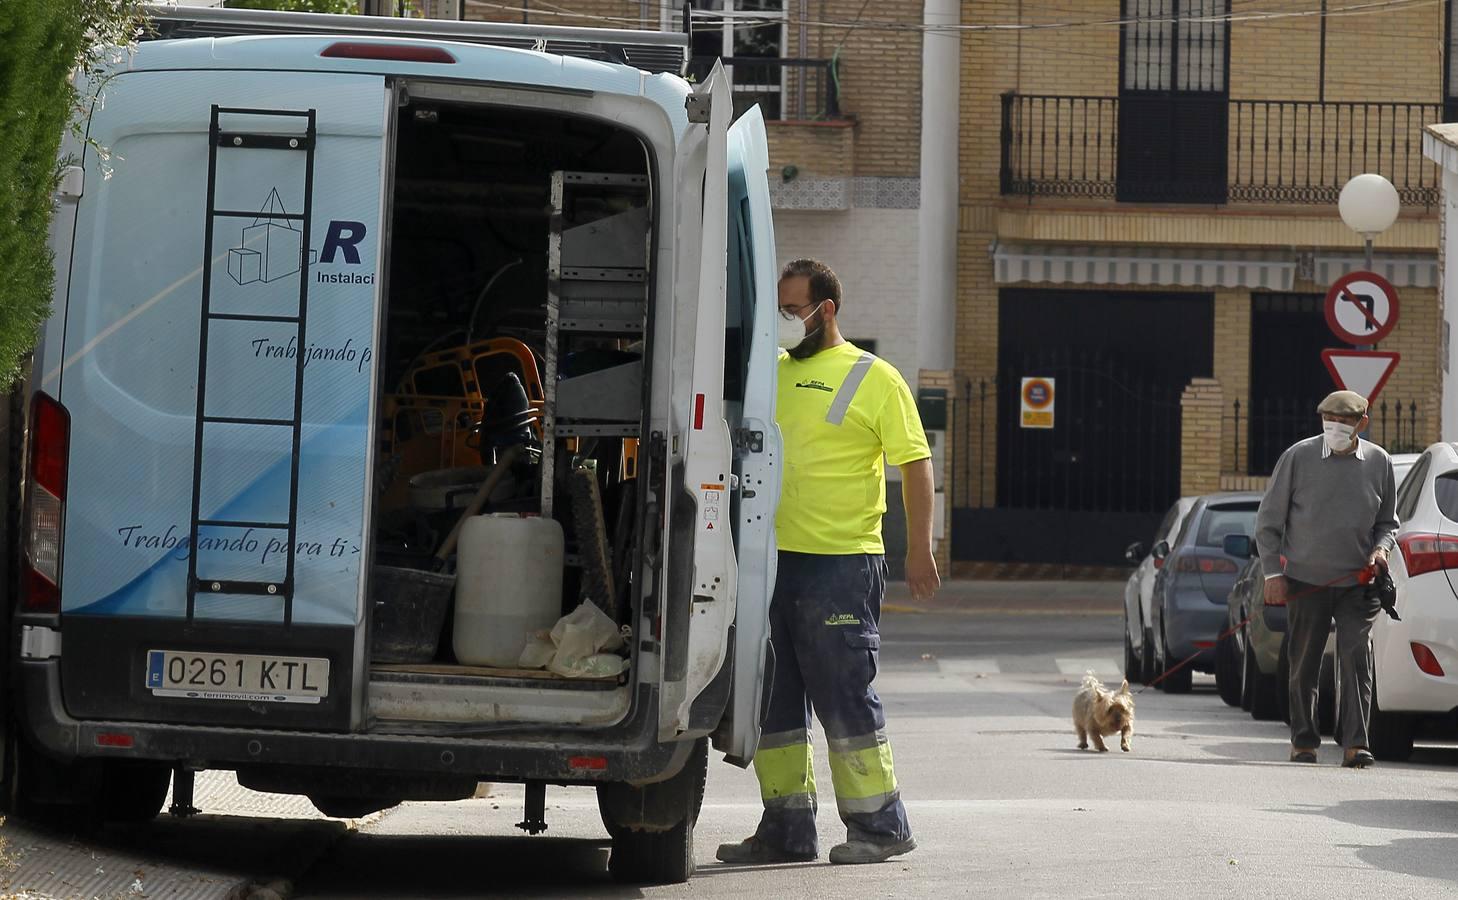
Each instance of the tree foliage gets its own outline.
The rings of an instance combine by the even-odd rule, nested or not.
[[[132,42],[139,24],[139,0],[3,0],[0,4],[0,274],[0,386],[12,384],[34,344],[38,329],[49,313],[54,276],[52,256],[46,244],[52,207],[51,197],[59,172],[57,156],[68,122],[78,122],[77,112],[90,100],[78,94],[73,74],[97,74],[113,55]]]

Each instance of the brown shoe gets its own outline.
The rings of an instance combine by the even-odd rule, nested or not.
[[[1342,766],[1348,768],[1366,768],[1374,765],[1375,759],[1373,755],[1366,747],[1352,747],[1345,750]]]
[[[1293,746],[1290,752],[1289,761],[1295,763],[1300,763],[1313,764],[1317,762],[1317,756],[1315,750],[1298,748]]]

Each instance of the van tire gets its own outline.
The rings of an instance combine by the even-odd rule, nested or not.
[[[613,839],[608,872],[618,883],[649,885],[686,883],[695,872],[693,832],[703,800],[707,774],[707,739],[696,740],[688,761],[681,772],[664,783],[632,789],[624,785],[606,785],[599,788],[599,806],[604,824]],[[677,823],[665,829],[632,828],[619,823],[613,809],[626,799],[624,791],[636,794],[651,792],[657,795],[649,805],[660,808],[681,810],[682,814]]]
[[[165,764],[107,760],[103,769],[101,790],[97,800],[97,812],[103,821],[123,823],[140,823],[149,821],[159,815],[171,784],[171,768]]]

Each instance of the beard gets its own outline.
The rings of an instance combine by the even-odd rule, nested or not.
[[[820,325],[806,335],[798,344],[786,351],[791,358],[801,360],[814,356],[824,348],[826,340],[826,330],[822,321]]]

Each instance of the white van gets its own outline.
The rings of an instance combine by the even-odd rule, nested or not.
[[[23,809],[84,808],[116,820],[156,816],[171,780],[176,814],[190,810],[193,772],[226,768],[255,790],[308,795],[324,813],[355,816],[406,800],[466,798],[481,780],[527,784],[526,831],[542,830],[546,784],[596,786],[618,878],[655,883],[689,878],[709,741],[740,766],[753,757],[771,664],[767,648],[780,442],[774,422],[775,280],[764,126],[756,109],[734,121],[730,87],[718,66],[700,85],[685,82],[686,35],[158,7],[153,35],[107,80],[60,187],[53,229],[56,295],[30,377],[20,602],[16,610],[19,735],[10,735],[12,798]],[[575,610],[603,639],[580,652],[531,636]]]

